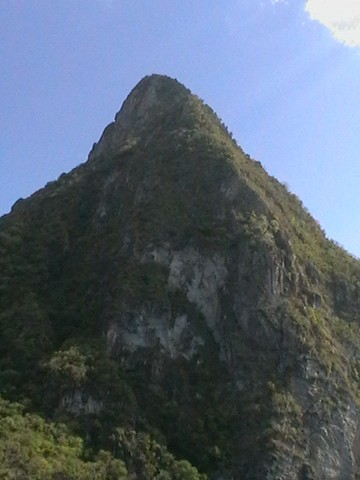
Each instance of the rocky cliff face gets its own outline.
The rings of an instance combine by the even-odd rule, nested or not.
[[[129,95],[123,106],[90,153],[89,161],[14,207],[12,213],[0,220],[0,247],[3,253],[1,280],[2,296],[1,332],[5,394],[29,397],[37,409],[80,417],[87,435],[100,444],[111,430],[106,421],[112,411],[111,423],[130,424],[141,430],[156,432],[176,455],[186,458],[213,479],[351,480],[357,478],[359,455],[359,375],[360,336],[358,319],[360,264],[326,238],[299,201],[238,147],[214,113],[177,81],[156,74],[142,80]],[[59,352],[66,352],[70,344],[84,352],[62,371],[59,366]],[[22,385],[13,380],[27,374],[30,367],[36,372]],[[47,406],[32,391],[37,381]],[[103,421],[103,431],[94,433],[94,418]],[[88,344],[97,345],[89,354]],[[37,337],[37,349],[30,347]],[[81,371],[80,360],[88,364]]]

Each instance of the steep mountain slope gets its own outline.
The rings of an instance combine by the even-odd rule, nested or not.
[[[1,392],[7,399],[26,402],[29,408],[55,421],[67,422],[74,432],[83,436],[90,453],[104,448],[126,464],[130,479],[200,478],[195,468],[174,458],[186,459],[211,479],[356,479],[360,449],[359,415],[360,347],[359,315],[360,297],[360,263],[329,240],[298,199],[238,147],[214,112],[175,80],[157,74],[143,79],[130,94],[119,113],[94,146],[87,162],[25,200],[17,201],[9,215],[0,218],[0,324]]]

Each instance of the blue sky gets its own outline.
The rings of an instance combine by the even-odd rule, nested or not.
[[[127,94],[142,77],[151,73],[162,73],[177,78],[214,108],[246,152],[263,164],[267,171],[289,186],[331,237],[355,255],[360,256],[360,210],[359,205],[360,157],[360,8],[357,0],[151,0],[0,0],[0,55],[2,72],[0,86],[0,179],[0,214],[7,213],[18,198],[27,196],[85,160],[93,144],[118,110]]]

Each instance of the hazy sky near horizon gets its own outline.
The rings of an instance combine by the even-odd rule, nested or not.
[[[269,173],[288,185],[331,237],[360,258],[360,213],[359,202],[360,162],[360,0],[143,0],[0,0],[0,55],[2,72],[0,86],[0,215],[7,213],[18,198],[26,197],[60,175],[85,161],[93,143],[97,141],[106,125],[111,122],[128,93],[143,76],[153,73],[162,73],[176,78],[198,95],[217,112],[244,150],[262,163]]]

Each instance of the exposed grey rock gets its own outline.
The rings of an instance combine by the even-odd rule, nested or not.
[[[102,411],[103,407],[102,402],[97,400],[92,396],[86,393],[79,389],[77,389],[63,395],[60,402],[60,408],[76,416],[94,414],[98,414]]]

